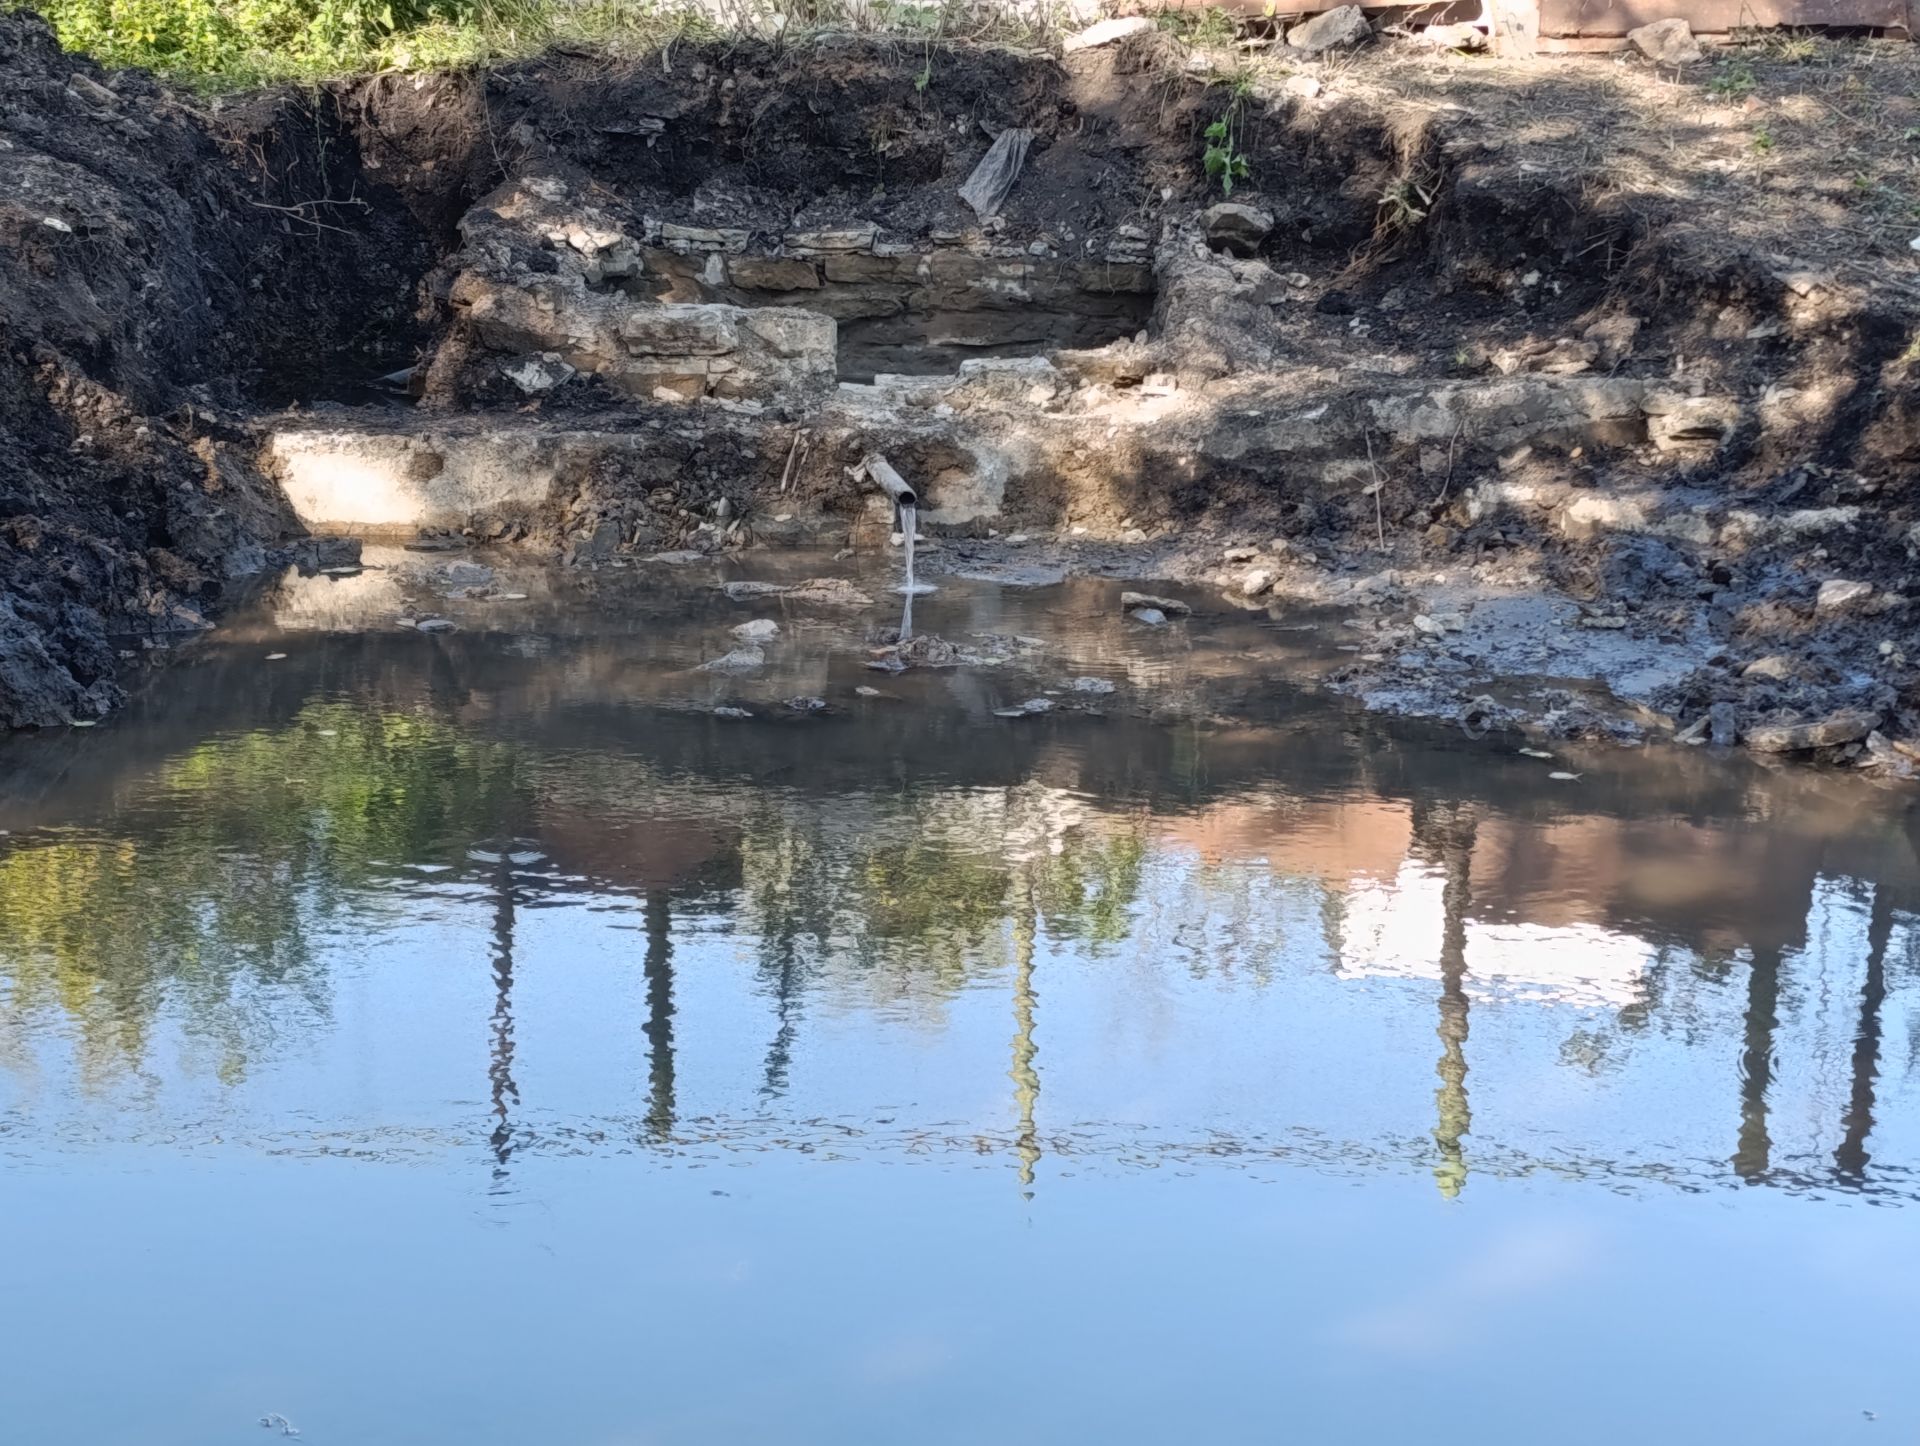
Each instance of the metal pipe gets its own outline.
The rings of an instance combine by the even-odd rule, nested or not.
[[[917,507],[917,494],[885,458],[876,451],[864,457],[862,465],[866,473],[889,497],[897,507]]]

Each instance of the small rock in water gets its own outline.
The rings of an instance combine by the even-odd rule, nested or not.
[[[1841,745],[1860,741],[1877,728],[1881,720],[1878,713],[1860,709],[1842,709],[1816,722],[1795,724],[1763,724],[1746,730],[1745,740],[1749,748],[1761,752],[1794,752]]]
[[[743,643],[757,645],[772,641],[778,638],[780,631],[778,623],[771,619],[756,619],[746,623],[740,624],[731,629],[732,635]]]
[[[1274,571],[1266,568],[1256,568],[1246,573],[1242,578],[1239,585],[1241,593],[1248,597],[1257,597],[1271,588],[1276,578]]]
[[[962,661],[961,649],[934,634],[920,633],[904,641],[895,643],[888,651],[902,666],[911,665],[937,667],[953,666]]]
[[[799,713],[811,713],[825,710],[828,705],[824,699],[813,696],[802,695],[785,700],[785,705],[789,710]]]
[[[714,716],[731,719],[747,719],[753,716],[749,710],[740,707],[723,705],[716,707],[712,711]]]
[[[1042,714],[1050,711],[1054,705],[1050,699],[1042,697],[1028,699],[1019,705],[993,710],[996,717],[1013,718]]]
[[[1087,676],[1074,679],[1071,685],[1076,692],[1099,695],[1112,694],[1117,687],[1111,680],[1095,677]]]
[[[702,665],[702,670],[718,672],[742,672],[756,669],[764,665],[766,660],[764,652],[758,647],[748,646],[735,649]]]
[[[795,602],[807,602],[835,606],[860,607],[871,606],[873,599],[845,578],[814,578],[805,580],[784,591]]]
[[[1889,776],[1909,781],[1915,776],[1915,761],[1876,730],[1868,734],[1865,740],[1866,756],[1860,760],[1860,767],[1883,769]]]
[[[423,633],[446,633],[456,630],[457,625],[450,620],[443,618],[424,618],[413,624],[416,630]]]
[[[790,586],[760,581],[747,581],[743,580],[724,583],[722,589],[728,598],[735,601],[771,596],[784,595],[792,590]]]
[[[1120,600],[1121,610],[1130,612],[1143,608],[1156,609],[1166,616],[1185,616],[1192,612],[1190,605],[1175,599],[1132,591],[1123,591]]]
[[[1137,622],[1151,626],[1158,626],[1165,625],[1168,621],[1166,614],[1158,608],[1148,607],[1141,607],[1131,611],[1130,616]]]
[[[1710,741],[1715,747],[1731,747],[1738,739],[1738,711],[1732,703],[1720,702],[1712,705],[1708,712]]]

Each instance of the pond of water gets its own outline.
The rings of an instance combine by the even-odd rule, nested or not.
[[[726,599],[704,565],[653,579],[505,573],[465,598],[437,563],[398,556],[357,578],[296,578],[150,673],[129,711],[94,730],[0,740],[0,1441],[171,1446],[262,1440],[279,1412],[312,1443],[1109,1442],[1895,1441],[1920,1434],[1920,870],[1907,800],[1848,780],[1677,751],[1520,754],[1515,740],[1392,726],[1272,681],[1337,659],[1337,623],[1230,614],[1150,629],[1126,619],[1105,582],[1018,589],[949,577],[917,606],[916,627],[1000,662],[875,674],[861,633],[895,621],[882,576],[863,613]],[[760,670],[702,671],[752,617],[781,623]],[[429,611],[460,626],[436,635],[394,623]]]

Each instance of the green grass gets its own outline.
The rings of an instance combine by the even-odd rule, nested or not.
[[[1709,94],[1724,100],[1738,100],[1750,95],[1756,87],[1757,79],[1751,65],[1743,60],[1733,60],[1720,64],[1705,86]]]
[[[609,38],[614,32],[660,32],[664,11],[645,0],[321,0],[31,0],[69,50],[88,52],[104,65],[144,67],[201,90],[230,90],[283,81],[308,81],[351,72],[462,65],[527,53],[555,41]]]
[[[679,40],[717,36],[721,29],[711,14],[684,0],[0,0],[0,8],[35,8],[52,24],[65,48],[89,53],[105,65],[144,67],[199,91],[221,92],[291,81],[309,82],[352,73],[461,67],[525,56],[557,44],[585,45],[617,54],[644,54]],[[834,29],[1045,45],[1060,33],[1050,15],[1014,17],[1008,9],[970,0],[917,4],[902,0],[815,0],[786,28],[788,33]],[[772,34],[794,10],[787,0],[743,0],[727,29]]]
[[[1222,8],[1209,7],[1204,9],[1162,10],[1155,17],[1156,27],[1196,47],[1219,48],[1233,44],[1239,35],[1239,21]]]

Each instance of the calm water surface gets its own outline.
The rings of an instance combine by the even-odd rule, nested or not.
[[[1906,799],[1841,779],[1683,754],[1519,756],[1515,741],[1393,728],[1262,680],[1339,660],[1342,621],[1216,615],[1157,633],[1124,622],[1105,583],[1017,589],[947,578],[915,621],[1008,661],[890,678],[863,668],[865,615],[725,601],[712,572],[501,579],[525,600],[451,598],[443,563],[395,555],[358,579],[292,579],[215,637],[153,668],[132,710],[102,728],[0,742],[0,1442],[172,1446],[269,1440],[258,1418],[284,1412],[316,1446],[404,1443],[1383,1442],[1920,1442],[1920,829]],[[698,672],[754,616],[783,621],[760,675]],[[438,637],[393,626],[408,604],[461,621]],[[991,711],[1052,689],[1051,714],[1005,721]]]

